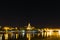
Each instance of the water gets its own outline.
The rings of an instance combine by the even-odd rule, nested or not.
[[[60,40],[60,32],[44,32],[40,33],[8,33],[0,34],[0,40]]]

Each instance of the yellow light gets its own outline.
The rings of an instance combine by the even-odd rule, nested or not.
[[[31,30],[32,28],[30,24],[30,22],[27,27],[27,30]]]
[[[8,40],[8,34],[4,34],[6,40],[7,38]]]
[[[11,28],[8,27],[4,27],[3,29],[7,30]]]
[[[38,33],[38,36],[40,36],[40,33]]]
[[[16,40],[18,38],[18,34],[16,34]]]
[[[58,31],[60,35],[60,30],[58,30]]]
[[[52,35],[52,32],[47,32],[47,37]]]
[[[15,29],[18,29],[16,26]]]
[[[48,30],[51,32],[53,32],[53,30]]]
[[[57,31],[60,32],[60,30]]]
[[[27,33],[27,36],[28,40],[31,40],[31,34]]]

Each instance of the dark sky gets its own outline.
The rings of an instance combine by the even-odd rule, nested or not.
[[[8,3],[0,3],[1,4],[0,7],[0,25],[9,25],[13,26],[11,25],[15,26],[19,26],[17,25],[22,26],[28,25],[26,24],[30,21],[32,25],[38,26],[43,25],[60,25],[60,15],[57,13],[60,13],[60,7],[59,9],[60,5],[59,7],[60,4],[58,3],[55,2],[57,1],[27,1],[29,2],[25,1],[8,1]]]

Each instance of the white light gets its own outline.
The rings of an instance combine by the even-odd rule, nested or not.
[[[25,34],[26,33],[22,33],[23,38]]]
[[[25,30],[22,30],[22,32],[25,32]]]

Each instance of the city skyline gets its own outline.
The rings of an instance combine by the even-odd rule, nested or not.
[[[11,14],[10,15],[0,16],[0,25],[2,25],[3,27],[3,25],[16,26],[22,26],[27,25],[28,21],[29,22],[33,25],[38,26],[42,26],[40,25],[44,26],[49,25],[51,26],[51,25],[55,26],[57,26],[55,25],[60,26],[59,22],[60,23],[59,19],[60,21],[60,16],[57,14],[17,14],[10,16]]]
[[[1,1],[0,6],[0,40],[60,40],[60,5],[59,1],[58,3],[55,1],[42,1],[38,0],[40,1],[34,1],[36,0],[32,1],[28,1],[24,0],[26,1],[20,1],[22,0],[18,1],[17,0],[15,1],[8,1],[10,0],[6,1],[7,0],[3,1],[5,2]]]
[[[29,21],[30,19],[30,23],[33,25],[38,26],[42,25],[42,27],[47,26],[45,25],[50,25],[57,26],[55,25],[60,26],[59,22],[60,24],[60,15],[58,14],[59,12],[59,3],[56,3],[56,8],[55,5],[53,2],[55,1],[48,1],[50,2],[42,1],[41,1],[35,4],[29,4],[29,1],[28,4],[23,4],[26,2],[22,1],[16,3],[15,4],[16,0],[13,5],[13,2],[9,3],[1,3],[1,4],[0,8],[1,6],[0,11],[1,9],[0,14],[0,25],[2,26],[6,25],[17,26],[22,26],[26,25]],[[39,3],[41,4],[38,4]],[[9,4],[9,5],[8,6],[8,4]]]

